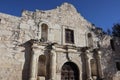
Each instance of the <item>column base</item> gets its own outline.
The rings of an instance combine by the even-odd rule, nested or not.
[[[93,80],[97,80],[97,76],[93,76]]]
[[[88,80],[93,80],[91,77],[89,78],[86,79]]]
[[[45,80],[45,77],[38,76],[37,80]]]
[[[37,80],[37,78],[31,78],[28,80]]]
[[[56,80],[54,79],[48,79],[51,80]]]

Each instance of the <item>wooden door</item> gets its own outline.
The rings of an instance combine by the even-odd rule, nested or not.
[[[72,63],[67,63],[63,65],[61,72],[61,80],[79,80],[79,73],[78,69],[76,65]]]

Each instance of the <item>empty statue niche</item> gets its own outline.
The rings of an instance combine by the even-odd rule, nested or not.
[[[38,61],[38,77],[45,77],[46,75],[46,56],[44,55],[40,55]]]
[[[90,61],[91,67],[91,73],[92,77],[97,79],[98,74],[97,76],[98,73],[97,71],[97,67],[96,60],[95,59],[91,59]]]
[[[42,42],[46,42],[48,38],[48,25],[43,23],[41,26],[41,38]]]
[[[93,47],[93,38],[91,33],[89,33],[87,34],[88,40],[88,47]]]

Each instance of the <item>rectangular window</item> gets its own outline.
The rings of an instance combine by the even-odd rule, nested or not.
[[[116,62],[116,67],[119,72],[120,70],[120,62]]]
[[[73,45],[74,41],[74,31],[69,29],[65,29],[65,42],[68,43],[72,43]]]

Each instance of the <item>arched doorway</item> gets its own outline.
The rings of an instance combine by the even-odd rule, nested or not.
[[[69,62],[65,63],[62,67],[61,74],[61,80],[79,80],[79,70],[76,64],[75,64],[71,62]]]

